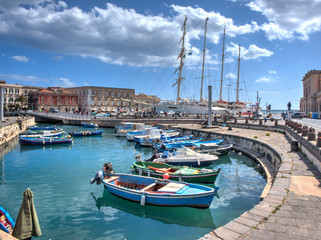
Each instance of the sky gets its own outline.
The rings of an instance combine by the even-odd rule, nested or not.
[[[156,95],[164,100],[176,100],[177,88],[175,84],[178,74],[174,73],[179,65],[180,41],[182,34],[182,25],[186,17],[185,56],[180,93],[181,98],[200,100],[205,19],[209,18],[207,25],[204,70],[203,98],[208,98],[208,85],[213,86],[213,100],[219,100],[222,69],[223,33],[226,28],[224,53],[222,99],[232,101],[236,99],[237,74],[239,65],[239,100],[254,104],[259,96],[261,106],[271,105],[272,110],[287,108],[287,103],[291,102],[293,109],[299,109],[299,100],[303,96],[302,79],[309,70],[315,69],[320,70],[321,46],[321,0],[197,0],[162,1],[158,0],[116,0],[112,1],[96,0],[69,0],[59,1],[27,0],[0,0],[0,78],[10,84],[45,87],[56,86],[62,87],[95,86],[135,89],[136,94],[141,93]],[[240,45],[240,65],[237,64]]]

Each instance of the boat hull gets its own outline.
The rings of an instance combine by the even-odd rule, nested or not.
[[[20,144],[27,145],[48,145],[65,144],[71,144],[73,143],[73,139],[72,138],[64,139],[45,138],[29,138],[20,137],[19,140]]]
[[[218,188],[213,189],[205,186],[193,184],[177,183],[181,185],[184,185],[185,191],[189,190],[188,194],[180,193],[163,193],[160,188],[157,192],[150,192],[137,189],[131,189],[115,185],[115,184],[109,182],[105,178],[103,182],[106,188],[114,195],[131,201],[141,203],[141,205],[145,205],[145,204],[158,206],[179,207],[185,207],[208,208],[211,203]],[[152,184],[160,180],[156,180],[153,178],[131,175],[122,174],[112,175],[115,176],[120,176],[122,182],[122,176],[126,175],[125,179],[129,176],[131,183],[138,185],[142,183],[147,185]],[[171,181],[166,182],[170,183]]]
[[[175,181],[182,181],[192,183],[215,183],[217,177],[220,171],[220,169],[216,170],[214,170],[211,172],[200,173],[194,174],[181,174],[169,173],[169,179]],[[132,170],[137,174],[145,176],[153,177],[158,178],[163,178],[164,172],[157,172],[156,168],[155,170],[139,165],[141,164],[134,163]],[[166,164],[152,163],[146,163],[145,161],[144,165],[149,166],[154,166],[160,168],[171,166]],[[163,165],[168,165],[166,166],[161,166]]]
[[[95,136],[102,135],[103,130],[99,130],[95,131],[91,131],[93,132],[88,131],[76,132],[71,132],[70,135],[75,137],[78,136]]]

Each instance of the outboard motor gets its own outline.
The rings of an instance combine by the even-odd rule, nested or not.
[[[93,184],[95,181],[98,186],[102,181],[104,176],[104,175],[102,171],[97,171],[95,175],[95,177],[90,180],[90,184]]]

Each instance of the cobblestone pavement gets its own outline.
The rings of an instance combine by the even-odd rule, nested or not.
[[[240,217],[213,231],[201,238],[202,240],[213,239],[222,239],[226,240],[239,239],[253,239],[257,240],[278,239],[286,240],[307,239],[321,239],[321,174],[303,154],[299,152],[290,152],[291,147],[284,134],[263,131],[235,128],[230,132],[225,128],[220,127],[219,129],[206,130],[220,133],[233,134],[250,138],[257,137],[257,140],[268,144],[276,150],[282,157],[282,163],[276,177],[272,187],[267,197],[252,209],[244,213]],[[186,128],[194,129],[198,127],[194,125]]]

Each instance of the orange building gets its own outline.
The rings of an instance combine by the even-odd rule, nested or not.
[[[76,93],[73,93],[64,89],[65,88],[53,87],[49,87],[49,88],[29,93],[29,106],[34,110],[45,110],[49,111],[50,108],[58,109],[61,112],[71,112],[78,111],[78,97]]]

